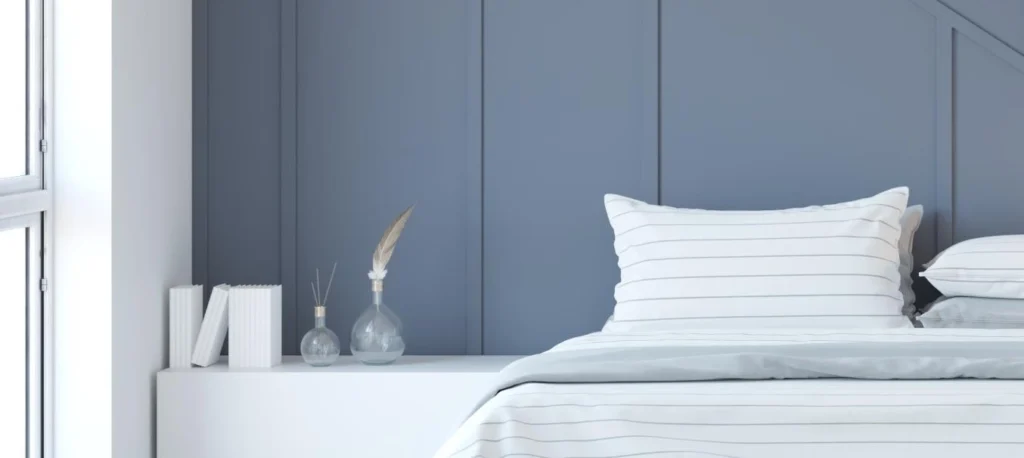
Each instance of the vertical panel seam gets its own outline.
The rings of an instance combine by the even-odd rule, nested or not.
[[[483,318],[483,265],[484,261],[483,252],[483,129],[483,0],[465,0],[465,54],[466,88],[464,93],[466,153],[466,220],[465,297],[464,354],[483,354],[484,325]]]
[[[279,72],[280,134],[279,156],[280,166],[280,203],[279,224],[281,240],[280,245],[280,272],[282,288],[288,287],[288,292],[282,291],[283,304],[290,302],[290,308],[283,314],[292,318],[292,326],[291,338],[284,342],[285,352],[297,352],[297,338],[301,329],[298,310],[297,259],[297,160],[297,127],[298,123],[297,96],[297,0],[282,0],[280,12]]]
[[[210,219],[210,196],[211,192],[210,181],[211,158],[212,154],[211,148],[210,107],[209,99],[210,87],[210,4],[208,0],[204,0],[203,4],[205,18],[204,29],[205,40],[203,44],[205,48],[204,57],[204,94],[205,124],[204,128],[205,134],[205,178],[205,196],[206,202],[204,206],[205,213],[203,225],[204,241],[204,276],[203,281],[205,285],[210,281],[210,235],[209,231]]]
[[[656,63],[657,69],[656,74],[657,86],[656,90],[657,106],[657,113],[656,117],[657,121],[656,162],[656,176],[657,184],[656,195],[658,205],[662,205],[662,119],[662,0],[657,0],[657,19],[656,23],[657,29],[657,56]]]
[[[293,139],[293,149],[295,157],[294,168],[295,173],[293,199],[294,211],[292,215],[294,219],[293,246],[294,253],[293,292],[293,301],[295,309],[295,332],[294,337],[297,353],[300,352],[301,339],[304,334],[300,323],[298,311],[299,304],[298,297],[299,286],[298,281],[298,249],[297,244],[299,224],[298,207],[299,200],[298,189],[299,153],[298,149],[299,101],[298,95],[299,91],[298,70],[299,66],[298,39],[298,16],[299,2],[295,1],[295,8],[293,16],[294,26],[293,52],[294,60],[293,75],[294,91],[294,123],[295,129]]]
[[[937,17],[936,22],[936,199],[938,210],[936,217],[936,253],[951,245],[954,239],[955,222],[954,195],[955,174],[954,163],[954,136],[955,132],[954,111],[954,49],[953,42],[955,30],[950,23]]]
[[[955,173],[956,151],[956,41],[957,31],[955,27],[950,26],[948,32],[949,40],[948,73],[949,77],[948,84],[948,117],[944,123],[948,130],[947,140],[948,144],[946,163],[948,170],[947,177],[948,181],[947,196],[946,196],[950,219],[946,244],[951,246],[955,240],[956,222],[956,207],[955,203],[956,181]]]
[[[486,308],[484,302],[484,292],[485,244],[484,239],[485,235],[484,216],[485,209],[484,200],[485,184],[485,169],[484,165],[485,157],[485,88],[486,81],[485,74],[485,8],[486,0],[480,0],[479,34],[480,38],[480,66],[479,70],[480,84],[480,140],[479,144],[480,158],[479,167],[480,185],[479,190],[480,222],[479,227],[480,233],[479,280],[479,325],[478,329],[479,337],[478,349],[480,354],[486,354],[485,347],[485,318]]]
[[[293,339],[296,353],[300,352],[300,340],[303,335],[298,310],[299,306],[298,293],[299,289],[298,278],[298,257],[297,244],[299,224],[298,211],[298,181],[299,159],[298,149],[299,99],[298,94],[299,90],[298,71],[299,64],[298,43],[298,1],[294,1],[292,19],[293,23],[292,32],[292,51],[293,55],[292,68],[293,123],[292,150],[294,157],[294,173],[292,199],[293,211],[291,215],[293,219],[292,247],[293,253],[293,268],[292,277],[293,285],[292,297],[294,312],[294,330]]]

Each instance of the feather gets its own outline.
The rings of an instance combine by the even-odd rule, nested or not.
[[[370,273],[370,278],[376,280],[383,280],[387,272],[386,267],[392,256],[397,242],[415,205],[408,208],[399,215],[389,226],[385,231],[376,249],[373,254],[372,271]]]

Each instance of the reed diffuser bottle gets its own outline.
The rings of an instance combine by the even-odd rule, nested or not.
[[[405,349],[405,342],[402,336],[402,324],[398,316],[383,304],[383,281],[387,273],[386,266],[392,255],[398,239],[412,211],[412,206],[401,214],[387,229],[373,255],[373,268],[368,275],[371,281],[372,303],[359,317],[352,328],[350,352],[361,362],[372,365],[390,364],[401,356]]]
[[[317,281],[312,286],[315,304],[314,310],[315,324],[314,328],[307,332],[301,342],[300,351],[305,363],[318,367],[329,366],[336,361],[340,353],[340,341],[337,335],[326,326],[326,301],[329,294],[337,264],[335,263],[327,289],[321,300],[319,285],[319,272],[317,268]]]

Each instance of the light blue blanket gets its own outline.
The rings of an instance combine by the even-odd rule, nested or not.
[[[921,341],[917,342],[808,342],[799,344],[701,345],[600,348],[554,351],[527,357],[512,364],[502,371],[495,392],[531,382],[552,383],[684,382],[688,381],[840,378],[883,380],[888,379],[941,379],[964,378],[991,379],[1024,379],[1024,343],[1013,341],[942,342]]]

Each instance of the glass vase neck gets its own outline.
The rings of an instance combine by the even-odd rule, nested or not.
[[[372,294],[372,304],[376,306],[379,306],[383,304],[382,299],[382,297],[383,291],[373,291]]]
[[[318,328],[322,328],[326,327],[326,309],[323,305],[314,307],[315,327]]]

